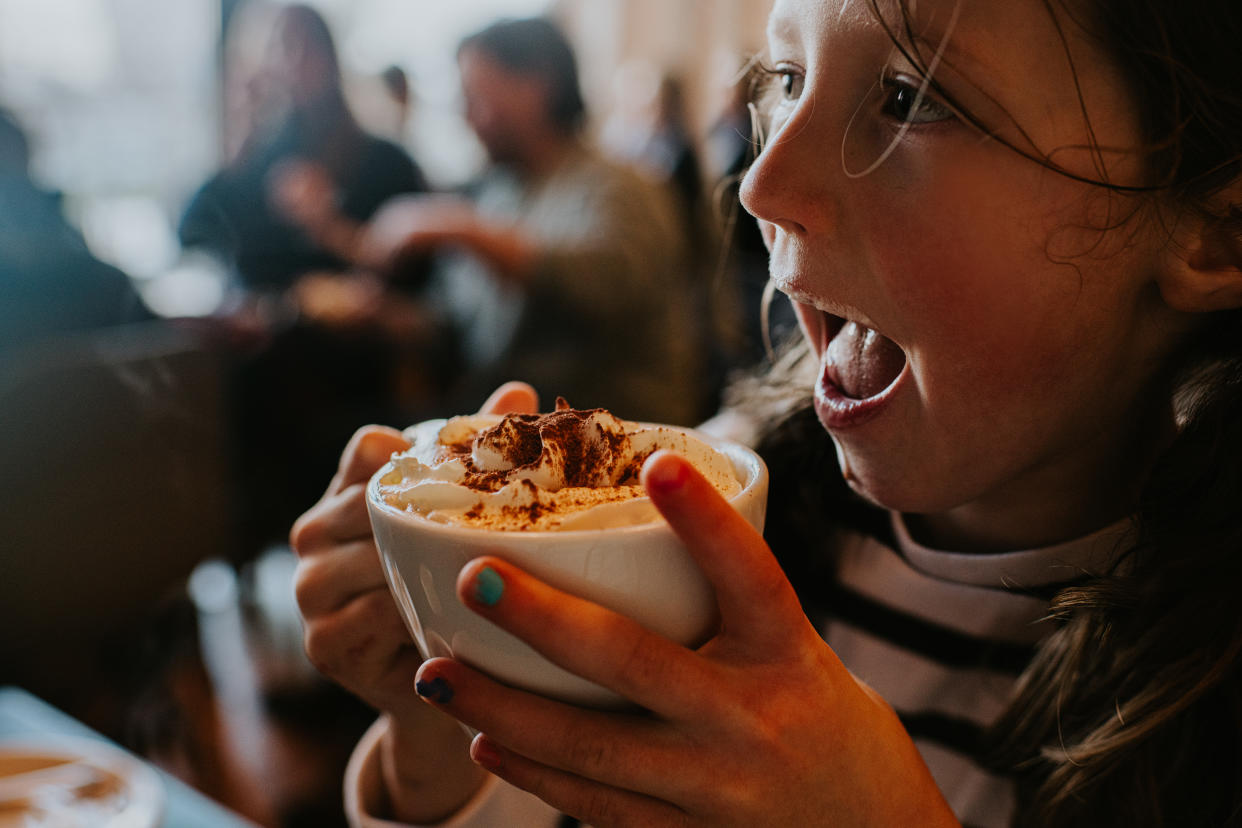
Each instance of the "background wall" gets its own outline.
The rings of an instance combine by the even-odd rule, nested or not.
[[[754,54],[764,43],[765,22],[773,0],[573,0],[563,0],[556,7],[576,43],[581,57],[584,87],[592,101],[611,101],[615,93],[614,82],[618,68],[639,59],[681,75],[685,80],[694,125],[702,131],[721,106],[722,84],[733,73],[739,57]]]

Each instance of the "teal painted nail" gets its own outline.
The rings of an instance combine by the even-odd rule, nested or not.
[[[480,603],[486,606],[493,606],[498,603],[504,593],[504,581],[496,571],[490,567],[484,567],[477,574],[474,584],[474,598]]]

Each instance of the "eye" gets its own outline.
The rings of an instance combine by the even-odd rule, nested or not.
[[[804,79],[802,73],[789,69],[782,69],[777,72],[781,92],[784,98],[788,100],[795,100],[801,97],[804,85]]]
[[[885,93],[883,111],[886,115],[903,122],[914,124],[929,123],[947,120],[956,117],[955,112],[943,103],[935,99],[924,84],[911,82],[902,78],[889,78],[884,81]]]

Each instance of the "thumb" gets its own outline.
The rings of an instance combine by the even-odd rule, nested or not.
[[[342,454],[338,470],[329,489],[329,494],[341,491],[349,486],[366,480],[396,452],[407,450],[410,445],[399,430],[384,426],[370,425],[359,429],[350,440]]]
[[[511,381],[502,385],[491,394],[480,409],[480,413],[489,414],[528,413],[536,413],[538,409],[538,396],[533,387],[526,383],[518,381]]]

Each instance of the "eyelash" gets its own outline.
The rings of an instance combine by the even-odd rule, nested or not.
[[[801,73],[787,66],[771,66],[760,63],[755,65],[754,70],[757,76],[753,90],[752,101],[761,106],[774,96],[779,95],[780,99],[786,101],[796,100],[801,94],[801,90],[795,95],[790,93],[784,88],[787,80],[796,80],[800,84],[802,77]]]
[[[936,123],[956,118],[956,110],[950,105],[942,101],[924,81],[887,73],[880,83],[884,96],[881,112],[896,121],[914,126]],[[791,67],[758,65],[758,71],[761,75],[754,100],[763,110],[774,96],[780,102],[792,102],[800,98],[805,78],[801,72]],[[920,120],[911,118],[909,113],[902,114],[898,108],[903,97],[910,107],[917,101],[920,107],[931,110],[936,116]]]
[[[884,96],[883,113],[894,120],[914,126],[937,123],[956,118],[956,113],[953,107],[939,99],[927,81],[909,79],[898,75],[887,75],[880,81]],[[912,107],[917,104],[927,110],[931,110],[935,117],[920,120],[911,118],[909,113],[900,115],[897,107],[902,96],[908,96],[906,104]]]

